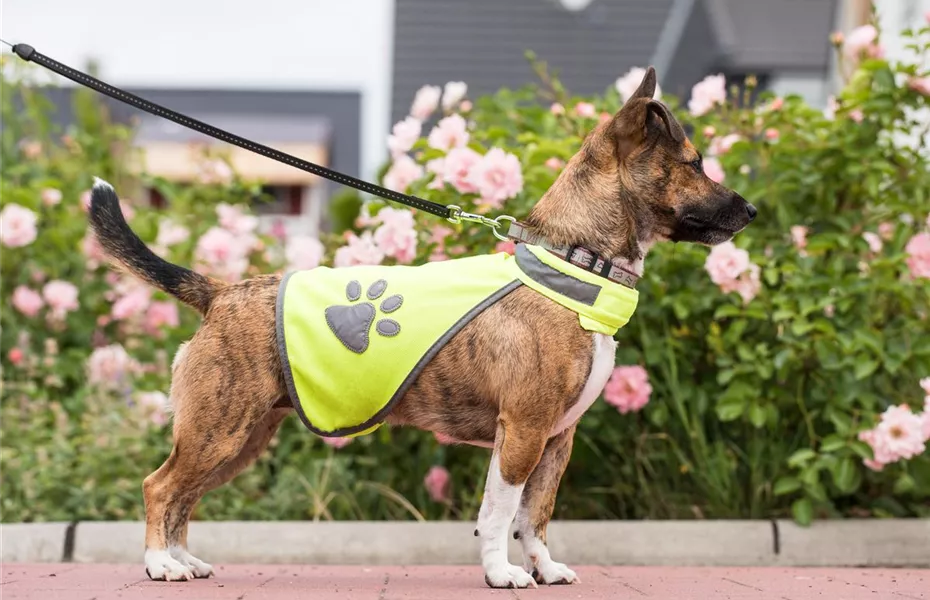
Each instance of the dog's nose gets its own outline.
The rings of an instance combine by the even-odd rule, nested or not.
[[[751,204],[747,203],[747,210],[749,217],[750,222],[754,220],[757,214],[757,209]]]

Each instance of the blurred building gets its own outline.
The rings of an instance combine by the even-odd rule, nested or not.
[[[97,63],[100,77],[174,109],[345,172],[371,179],[386,157],[385,138],[393,122],[406,115],[415,91],[424,84],[441,85],[453,79],[467,82],[470,97],[534,81],[523,52],[531,50],[557,70],[570,91],[582,94],[602,91],[633,66],[656,65],[664,92],[686,97],[693,84],[712,72],[738,78],[755,73],[763,86],[779,93],[798,93],[820,106],[835,87],[829,33],[835,29],[848,30],[867,21],[870,3],[864,0],[268,0],[259,4],[245,0],[162,0],[157,3],[128,3],[115,0],[5,0],[1,35],[9,41],[26,41],[44,53],[74,67]],[[279,218],[304,231],[316,229],[333,186],[244,153],[234,154],[236,168],[251,176],[262,177],[276,201],[262,209],[266,220]],[[179,181],[196,176],[189,163],[189,145],[204,138],[154,117],[141,116],[137,142],[148,151],[150,169]],[[893,32],[921,22],[930,0],[878,0],[890,55],[898,51]],[[114,104],[115,115],[127,120],[134,111]],[[66,94],[57,98],[66,107]]]

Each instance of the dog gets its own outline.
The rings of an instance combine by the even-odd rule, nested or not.
[[[477,528],[486,583],[493,588],[521,588],[580,582],[574,570],[550,557],[545,538],[560,481],[569,460],[577,421],[602,391],[614,366],[616,343],[612,336],[583,329],[575,312],[524,285],[516,287],[465,324],[429,361],[383,419],[391,425],[416,427],[468,443],[493,447]],[[165,463],[143,481],[146,522],[144,567],[150,579],[170,581],[209,577],[214,569],[187,552],[188,520],[201,495],[233,479],[265,449],[285,417],[294,410],[288,391],[288,373],[279,353],[275,319],[281,275],[264,275],[230,285],[169,263],[150,251],[125,222],[114,190],[99,180],[93,188],[89,222],[105,251],[124,269],[198,310],[205,317],[199,331],[179,349],[172,366],[173,449]],[[555,246],[583,247],[641,276],[646,253],[656,241],[691,242],[712,246],[731,239],[756,217],[756,209],[735,192],[709,179],[703,172],[701,155],[687,138],[684,129],[664,104],[653,99],[657,75],[650,67],[636,93],[611,119],[599,124],[531,212],[525,226]],[[506,552],[511,523],[522,546],[524,567],[511,565]]]

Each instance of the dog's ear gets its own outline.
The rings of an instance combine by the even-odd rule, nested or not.
[[[667,135],[676,143],[683,143],[686,138],[685,130],[664,104],[649,98],[633,98],[624,105],[610,123],[608,131],[614,141],[618,159],[623,160],[638,147],[645,142],[651,131],[655,131],[660,135]]]
[[[654,100],[650,100],[647,106],[647,111],[651,117],[658,117],[664,125],[665,130],[675,143],[684,143],[686,136],[684,129],[667,107],[661,102]]]
[[[649,66],[640,85],[628,101],[628,103],[633,100],[639,98],[652,99],[655,93],[657,82],[656,72],[653,66]]]

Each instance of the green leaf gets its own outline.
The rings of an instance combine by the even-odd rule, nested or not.
[[[792,512],[794,519],[799,525],[808,526],[811,522],[813,518],[813,507],[811,501],[807,498],[803,498],[795,501],[792,505]]]
[[[733,397],[723,399],[716,404],[716,412],[719,419],[725,422],[732,421],[740,417],[746,409],[746,402],[745,398]]]
[[[820,448],[820,452],[833,452],[846,446],[846,440],[838,435],[831,435],[823,439]]]
[[[847,456],[837,461],[831,469],[834,482],[839,490],[845,493],[852,491],[854,487],[857,470],[856,466],[852,458]]]
[[[894,485],[893,490],[896,495],[903,495],[913,490],[916,486],[916,482],[914,478],[905,472],[898,478]]]
[[[749,412],[749,419],[752,425],[758,429],[764,427],[766,420],[766,411],[764,407],[754,402],[750,407]]]
[[[816,457],[816,452],[808,448],[804,448],[795,452],[788,458],[787,463],[790,467],[795,468],[805,464],[815,457]]]
[[[866,355],[861,354],[857,356],[855,364],[854,375],[857,380],[861,380],[873,374],[877,369],[879,365],[878,361],[867,357]]]
[[[798,490],[801,488],[801,483],[796,477],[782,477],[774,484],[774,495],[779,496],[789,494]]]

